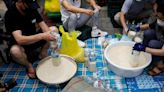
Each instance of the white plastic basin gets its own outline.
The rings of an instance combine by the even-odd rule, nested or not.
[[[109,68],[116,74],[123,77],[134,77],[139,75],[143,72],[144,68],[145,68],[151,63],[152,59],[151,54],[145,52],[144,55],[147,61],[146,64],[142,65],[143,66],[134,67],[130,68],[121,66],[116,64],[112,61],[110,60],[109,53],[110,55],[109,50],[110,52],[111,48],[121,45],[126,45],[131,46],[133,47],[135,43],[131,41],[117,41],[119,42],[115,42],[110,44],[105,48],[104,55],[108,63]]]
[[[61,63],[57,66],[53,64],[54,62],[53,63],[52,58],[51,56],[47,57],[40,61],[36,69],[36,74],[39,80],[47,84],[54,85],[56,85],[64,83],[71,79],[76,73],[77,69],[77,65],[74,60],[74,59],[66,55],[60,55],[61,57],[61,61],[60,61]]]

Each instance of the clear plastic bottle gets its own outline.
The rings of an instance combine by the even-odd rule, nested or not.
[[[51,35],[56,37],[56,41],[50,41],[50,48],[56,48],[56,49],[60,47],[60,36],[57,32],[53,31],[50,32]]]
[[[51,35],[56,37],[56,41],[51,41],[50,43],[51,53],[52,61],[55,66],[58,66],[60,64],[61,58],[59,54],[58,50],[60,46],[60,35],[57,33],[53,31],[50,32]]]
[[[87,48],[86,47],[85,52],[86,63],[85,63],[89,71],[95,72],[96,70],[96,55],[94,50]]]
[[[143,33],[140,29],[140,25],[142,25],[142,23],[138,23],[140,24],[137,24],[136,29],[136,36],[134,37],[134,41],[138,43],[142,43],[143,39]]]
[[[53,64],[56,66],[60,65],[61,61],[60,63],[61,59],[61,58],[58,52],[54,50],[52,50],[51,55]]]
[[[82,78],[84,78],[84,82],[85,80],[88,84],[93,85],[93,84],[96,80],[96,79],[90,76],[86,76]]]
[[[135,35],[134,41],[138,43],[142,43],[143,42],[143,38],[141,34],[142,33],[137,33],[136,37]]]

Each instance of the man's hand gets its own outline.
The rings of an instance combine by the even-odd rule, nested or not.
[[[134,25],[136,24],[129,24],[129,29],[135,31],[135,32],[139,32],[141,30],[140,25],[141,24]]]
[[[139,43],[137,43],[133,46],[133,50],[141,51],[145,51],[145,47],[146,48],[143,44]]]
[[[42,36],[44,40],[48,41],[52,41],[57,39],[58,38],[50,33],[52,31],[48,31],[43,33],[42,32]]]
[[[92,16],[94,13],[94,11],[89,9],[87,9],[85,10],[85,14],[86,14],[90,16]]]
[[[94,8],[94,13],[98,12],[99,10],[100,12],[101,7],[97,5],[93,6]]]
[[[128,28],[124,28],[123,30],[123,34],[128,34],[128,30],[130,30]]]

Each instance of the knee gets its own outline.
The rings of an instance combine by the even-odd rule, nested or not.
[[[157,40],[152,40],[148,43],[148,47],[157,49],[161,49],[163,45],[163,43]]]
[[[73,13],[71,13],[69,19],[72,21],[76,21],[77,19],[77,14]]]
[[[96,11],[93,16],[98,17],[99,17],[100,11]]]
[[[144,37],[151,37],[156,34],[155,33],[152,29],[147,29],[149,30],[145,30],[144,33]]]
[[[22,56],[22,52],[21,54],[22,51],[20,47],[15,45],[13,46],[12,46],[10,50],[10,54],[14,57],[18,58]]]
[[[116,13],[114,17],[114,19],[119,25],[120,23],[120,13]]]

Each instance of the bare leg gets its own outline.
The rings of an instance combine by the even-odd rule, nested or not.
[[[42,59],[48,56],[48,55],[47,51],[49,47],[49,43],[47,42],[41,49],[40,53],[39,58]]]
[[[24,48],[18,45],[13,45],[10,50],[11,55],[14,60],[18,63],[26,67],[29,74],[30,73],[32,73],[27,75],[31,78],[35,78],[36,76],[35,75],[35,71],[31,63],[27,60],[27,56],[25,52]]]

